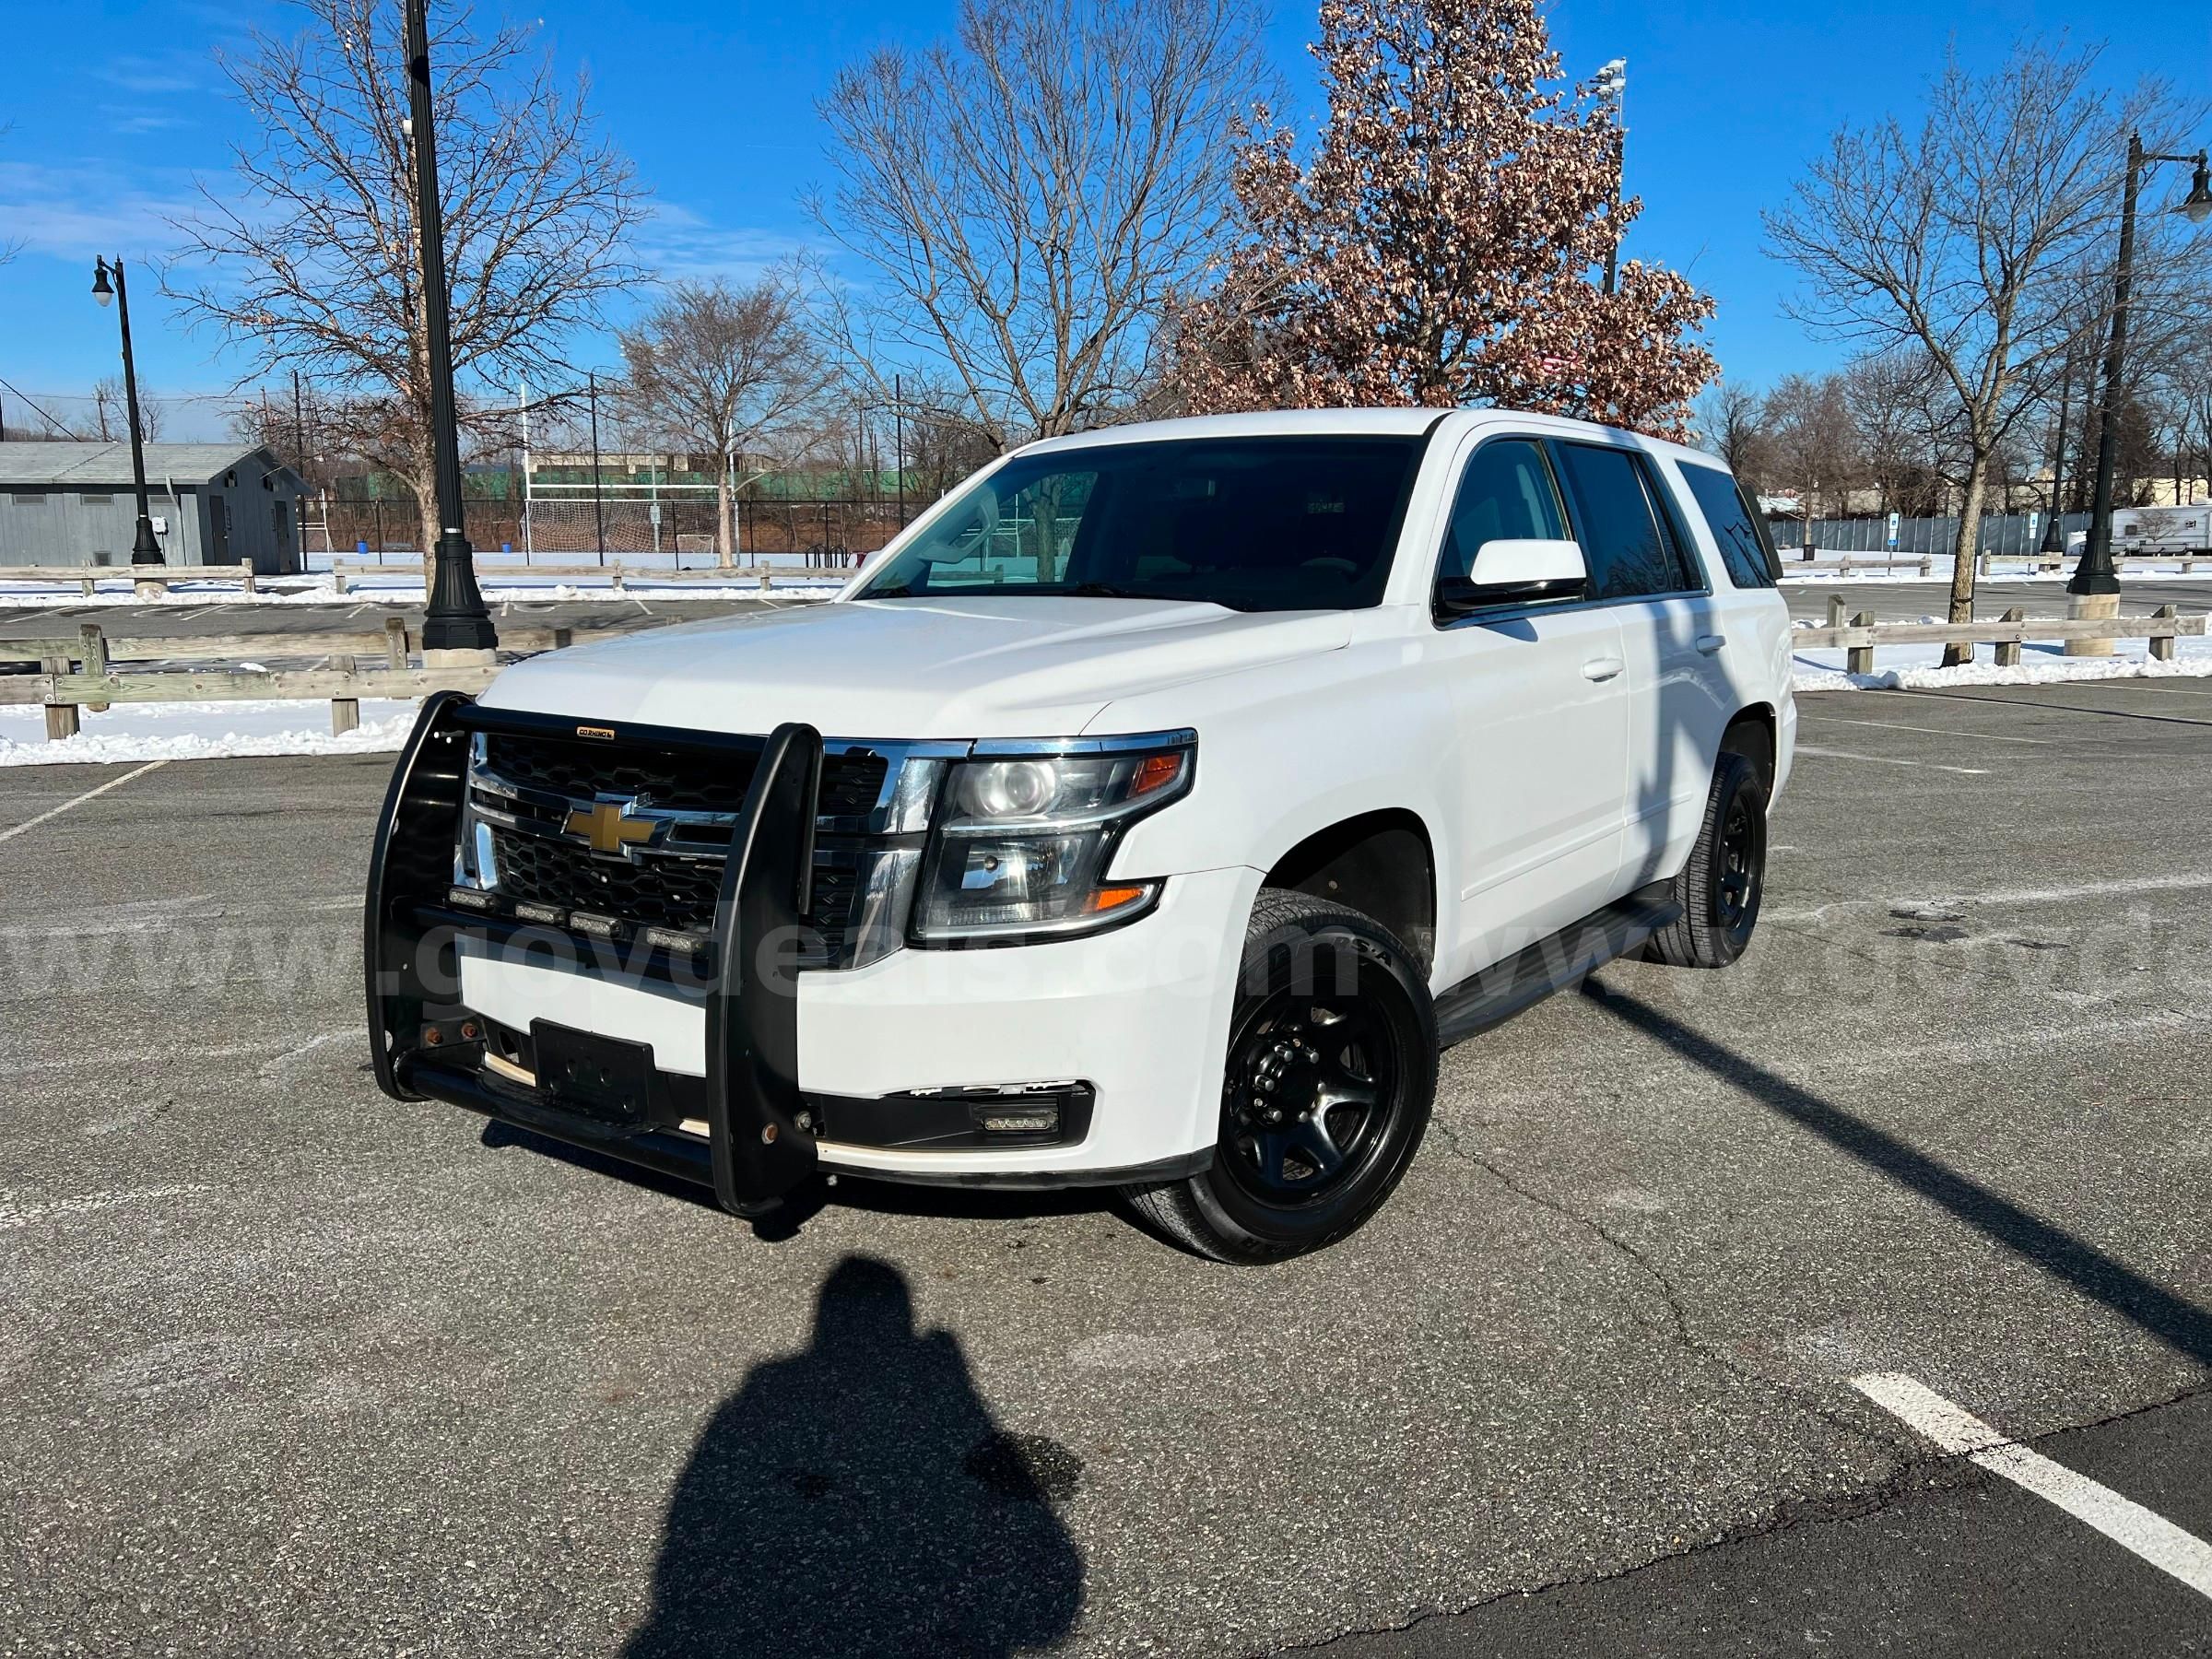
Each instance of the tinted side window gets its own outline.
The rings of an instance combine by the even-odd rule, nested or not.
[[[1575,527],[1590,572],[1589,595],[1595,600],[1681,592],[1688,583],[1668,538],[1655,519],[1639,458],[1629,451],[1563,442],[1556,447],[1574,506]]]
[[[1500,440],[1483,444],[1467,463],[1454,500],[1439,564],[1439,577],[1467,578],[1479,547],[1490,540],[1521,538],[1564,539],[1564,520],[1549,468],[1537,443],[1523,440]]]
[[[1739,589],[1773,586],[1778,576],[1769,547],[1732,477],[1724,470],[1685,463],[1678,467],[1711,531],[1734,584]]]

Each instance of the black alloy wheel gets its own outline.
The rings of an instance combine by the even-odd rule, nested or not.
[[[1376,1212],[1401,1179],[1426,1133],[1437,1077],[1436,1031],[1425,963],[1388,929],[1346,906],[1286,889],[1263,889],[1249,924],[1220,1086],[1220,1119],[1211,1167],[1187,1179],[1124,1189],[1124,1196],[1146,1224],[1197,1254],[1230,1263],[1265,1264],[1324,1247],[1354,1232]]]
[[[1258,1202],[1280,1206],[1317,1202],[1353,1178],[1382,1140],[1400,1071],[1390,1031],[1377,1010],[1356,1000],[1316,1001],[1285,990],[1251,1009],[1233,1041],[1224,1086],[1223,1131],[1218,1155],[1234,1179]]]

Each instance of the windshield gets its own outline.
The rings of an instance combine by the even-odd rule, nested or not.
[[[855,598],[876,600],[961,594],[1135,597],[1207,602],[1242,610],[1345,609],[1379,604],[1406,496],[1426,439],[1418,435],[1263,437],[1105,444],[1014,459],[967,488],[927,529],[879,566]]]

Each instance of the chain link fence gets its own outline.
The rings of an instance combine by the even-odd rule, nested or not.
[[[1886,515],[1842,518],[1814,518],[1810,523],[1811,545],[1828,553],[1879,554],[1890,549],[1888,519]],[[2043,517],[2023,512],[1983,515],[1976,550],[2002,558],[2024,558],[2040,550],[2048,528]],[[1954,516],[1900,517],[1894,549],[1899,556],[1949,555],[1954,551],[1960,518]],[[1773,539],[1785,553],[1806,544],[1807,527],[1804,519],[1770,520]],[[2090,519],[2088,513],[2069,513],[2061,518],[2063,535],[2085,534]]]
[[[475,548],[567,563],[591,559],[661,555],[683,565],[715,563],[720,541],[713,499],[562,499],[523,501],[501,498],[464,499],[464,515],[469,539]],[[837,569],[880,548],[925,505],[863,500],[739,500],[735,564],[770,560]],[[419,515],[412,500],[310,500],[302,503],[306,550],[372,558],[418,558]]]

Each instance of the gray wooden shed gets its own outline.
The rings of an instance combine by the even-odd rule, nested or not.
[[[147,443],[144,449],[149,508],[166,562],[172,565],[251,563],[260,573],[283,574],[300,569],[300,508],[302,481],[267,448],[229,443]],[[128,442],[0,442],[0,565],[129,565],[136,513]]]

